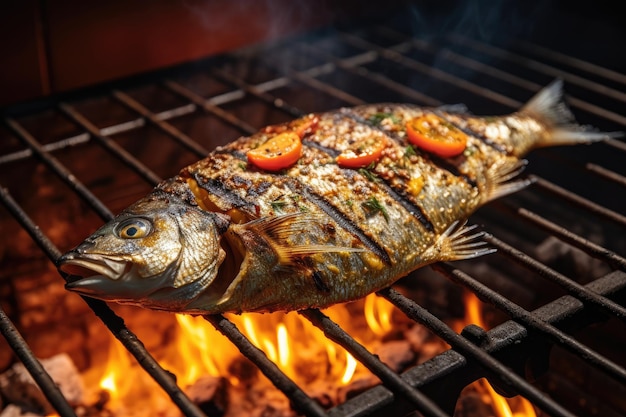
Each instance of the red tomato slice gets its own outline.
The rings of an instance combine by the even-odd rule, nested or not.
[[[248,161],[259,168],[269,171],[277,171],[289,167],[297,162],[301,155],[302,151],[302,144],[299,135],[293,132],[284,132],[273,137],[258,147],[247,152]]]
[[[344,150],[341,154],[337,156],[336,161],[339,166],[346,168],[361,168],[366,167],[380,158],[384,149],[386,146],[386,142],[381,138],[370,138],[362,142],[356,142],[351,148]]]
[[[465,149],[467,145],[467,135],[457,128],[433,113],[429,113],[409,120],[406,124],[406,130],[409,142],[425,150],[433,153],[442,157],[451,157],[461,154]]]

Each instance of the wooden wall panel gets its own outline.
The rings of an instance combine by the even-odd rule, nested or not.
[[[40,17],[39,2],[35,0],[25,0],[23,1],[5,1],[0,3],[0,107],[8,104],[35,98],[48,93],[47,69],[45,63],[45,49]]]
[[[330,23],[335,19],[375,16],[381,13],[380,4],[352,0],[119,0],[97,1],[71,0],[25,0],[0,2],[0,108],[11,104],[116,79],[205,57],[249,44],[265,41]],[[384,11],[404,1],[386,0]]]
[[[48,11],[51,85],[54,91],[66,90],[78,87],[196,59],[251,43],[261,41],[298,30],[304,30],[326,19],[325,13],[312,13],[312,6],[324,3],[312,2],[302,2],[309,7],[294,7],[295,2],[287,0],[218,0],[212,1],[190,0],[122,1],[86,2],[82,0],[65,0],[48,2]]]

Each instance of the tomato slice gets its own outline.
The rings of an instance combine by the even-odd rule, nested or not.
[[[346,168],[361,168],[366,167],[380,158],[384,149],[387,146],[385,140],[381,138],[368,138],[368,139],[354,144],[336,157],[336,161],[339,166]]]
[[[433,153],[442,157],[451,157],[461,154],[465,149],[467,145],[467,135],[463,132],[440,117],[432,113],[428,113],[410,120],[406,124],[406,130],[409,142],[425,150]]]
[[[292,132],[284,132],[273,137],[258,147],[247,152],[248,161],[259,168],[269,171],[277,171],[289,167],[297,162],[301,155],[302,151],[302,145],[299,134]]]

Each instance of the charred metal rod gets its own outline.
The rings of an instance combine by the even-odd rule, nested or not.
[[[600,311],[604,311],[617,317],[624,321],[626,318],[626,308],[605,297],[590,290],[554,270],[524,253],[509,245],[490,234],[485,234],[484,240],[504,254],[520,264],[536,272],[543,277],[549,279],[568,291],[572,295]]]
[[[153,186],[160,182],[159,176],[157,175],[109,137],[101,134],[99,128],[77,111],[71,106],[65,103],[60,103],[59,108],[63,113],[80,126],[96,139],[104,148],[115,156],[121,159],[124,163],[130,167],[145,180]]]
[[[207,99],[176,82],[169,80],[167,80],[162,84],[171,91],[195,104],[211,115],[215,116],[233,126],[245,134],[252,134],[258,130],[246,122],[236,117],[232,114],[224,110],[211,102],[211,99]]]
[[[203,417],[204,415],[199,409],[182,391],[177,385],[172,375],[161,367],[145,348],[141,342],[125,325],[122,318],[116,315],[105,302],[87,297],[81,297],[116,337],[135,358],[142,368],[156,381],[185,415],[195,417]],[[0,187],[0,199],[7,209],[29,234],[37,244],[55,264],[61,253],[51,241],[43,233],[26,213],[21,208],[4,188]]]
[[[492,356],[454,331],[430,312],[391,288],[387,288],[377,293],[391,302],[413,320],[426,326],[450,345],[453,349],[467,357],[471,357],[487,370],[491,371],[504,385],[509,387],[535,404],[551,415],[558,416],[574,417],[573,414],[545,395]]]
[[[580,343],[575,339],[552,325],[538,318],[530,312],[522,308],[497,292],[491,289],[466,273],[447,264],[440,263],[433,265],[434,269],[450,279],[467,287],[480,298],[488,301],[528,328],[541,332],[551,341],[577,355],[622,383],[626,383],[626,370],[602,355]]]
[[[79,194],[97,213],[102,219],[111,219],[112,215],[108,208],[97,199],[88,188],[81,183],[68,169],[53,156],[44,150],[42,146],[35,138],[13,119],[5,119],[6,124],[12,129],[19,139],[21,139],[33,152],[50,170],[54,172],[68,185],[70,189]]]
[[[442,105],[440,101],[419,92],[386,76],[381,73],[375,72],[361,66],[354,66],[345,62],[348,60],[338,58],[325,52],[320,49],[307,44],[302,44],[302,47],[324,60],[329,61],[338,67],[357,76],[365,78],[373,83],[381,85],[388,89],[403,95],[419,103],[430,106],[437,106]],[[368,53],[373,54],[377,57],[380,55],[374,51],[368,51]]]
[[[177,141],[199,157],[206,157],[209,152],[204,147],[166,121],[159,119],[154,113],[137,101],[122,91],[116,90],[112,92],[112,96],[128,108],[137,113],[168,135]]]
[[[218,314],[214,315],[206,315],[202,317],[209,322],[220,332],[224,335],[238,348],[241,353],[255,364],[267,378],[291,400],[297,412],[301,412],[307,416],[316,416],[321,417],[327,415],[323,408],[314,400],[310,397],[294,382],[278,368],[276,364],[268,359],[264,352],[251,343],[249,339],[244,336],[236,326],[222,315]]]
[[[610,264],[616,268],[626,270],[626,259],[618,254],[592,242],[572,232],[529,210],[521,207],[515,207],[506,203],[495,203],[500,207],[514,214],[543,229],[562,240],[580,249],[592,257],[602,260]]]
[[[0,305],[0,331],[29,373],[41,389],[46,398],[61,417],[75,417],[76,415],[73,409],[65,398],[57,385],[43,367],[4,311]],[[4,193],[4,189],[0,188],[1,192]]]
[[[212,69],[211,75],[236,87],[272,106],[273,106],[296,118],[304,115],[304,113],[297,108],[278,98],[266,92],[255,86],[249,84],[243,80],[225,71],[217,69]]]
[[[350,353],[362,363],[373,373],[380,378],[383,383],[387,388],[412,402],[423,415],[432,416],[449,416],[438,405],[425,395],[410,385],[398,374],[393,371],[383,363],[373,354],[355,340],[329,318],[317,309],[308,309],[299,311],[299,313],[324,332],[325,336],[344,347]]]
[[[622,187],[626,187],[626,176],[621,175],[615,172],[593,163],[587,163],[585,166],[589,171],[603,178],[616,183],[622,186]]]
[[[291,79],[342,101],[353,106],[365,104],[365,101],[348,93],[344,90],[322,81],[317,78],[334,72],[338,67],[334,64],[329,62],[305,70],[299,71],[284,64],[278,65],[274,62],[265,61],[266,65],[284,74]],[[361,65],[372,61],[377,58],[369,54],[359,54],[343,61],[344,65],[350,66]]]
[[[371,51],[375,51],[382,57],[392,62],[397,63],[414,71],[422,73],[447,83],[461,88],[474,94],[482,96],[500,104],[517,110],[522,104],[508,97],[451,74],[430,65],[425,64],[410,58],[399,52],[411,48],[406,48],[405,45],[410,45],[414,46],[419,45],[412,42],[410,44],[404,43],[391,47],[385,48],[348,33],[340,33],[341,38],[347,42],[359,48]],[[439,49],[436,53],[440,53]]]
[[[587,210],[607,218],[620,224],[626,227],[626,216],[617,213],[591,201],[580,196],[557,185],[534,175],[530,175],[529,178],[535,186],[538,186],[543,189],[582,207]]]

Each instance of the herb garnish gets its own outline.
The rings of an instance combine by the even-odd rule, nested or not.
[[[287,202],[283,200],[275,200],[270,203],[270,204],[273,210],[277,212],[282,212],[285,207],[287,204]]]
[[[391,113],[387,113],[379,112],[381,113],[376,113],[370,116],[367,120],[370,124],[377,125],[381,125],[382,121],[388,118],[395,124],[399,124],[400,122],[399,118],[393,114]]]
[[[380,203],[376,197],[373,196],[361,204],[364,209],[372,216],[380,212],[388,223],[389,220],[389,216],[385,207]]]
[[[372,162],[366,167],[358,169],[358,172],[372,182],[379,182],[380,178],[372,171],[376,166],[376,162]]]

